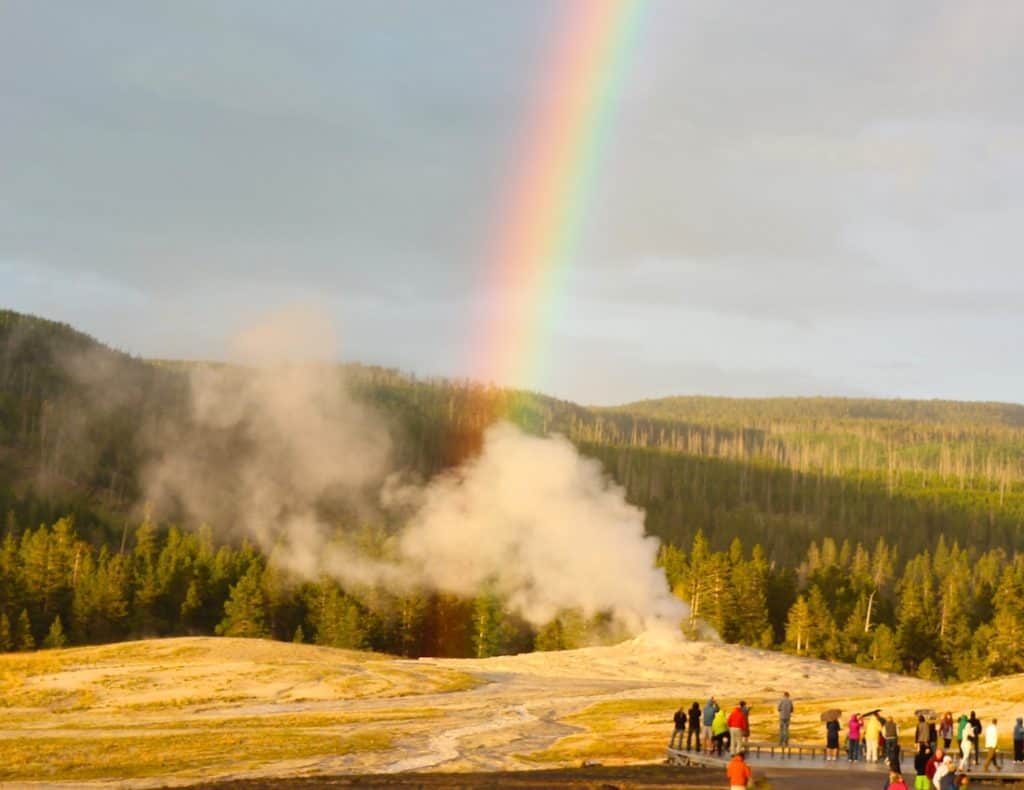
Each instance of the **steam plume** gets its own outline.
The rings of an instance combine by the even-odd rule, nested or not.
[[[683,605],[668,593],[663,575],[654,567],[658,541],[644,535],[642,511],[626,503],[623,490],[607,479],[597,461],[582,458],[567,439],[530,437],[506,422],[489,428],[479,457],[421,487],[388,484],[390,437],[381,417],[349,396],[337,366],[325,362],[336,357],[328,320],[306,309],[281,313],[242,334],[234,345],[234,358],[248,367],[206,366],[192,372],[189,431],[163,438],[160,458],[147,472],[148,491],[159,502],[173,501],[197,518],[237,523],[279,562],[304,577],[327,573],[346,583],[404,589],[414,586],[473,596],[487,583],[499,592],[513,609],[534,624],[543,624],[565,608],[580,608],[586,616],[610,610],[626,627],[637,630],[667,623],[673,631],[683,615]],[[324,502],[340,503],[356,514],[372,501],[405,518],[388,559],[371,558],[337,537],[324,510]]]

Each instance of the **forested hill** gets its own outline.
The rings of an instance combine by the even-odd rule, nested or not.
[[[427,478],[475,453],[483,430],[501,416],[537,434],[561,432],[601,463],[647,513],[648,530],[666,541],[685,547],[700,530],[715,548],[726,548],[735,537],[762,544],[770,560],[792,565],[811,543],[826,536],[869,544],[883,537],[907,555],[932,545],[939,536],[981,549],[1024,549],[1024,407],[1008,404],[808,398],[779,399],[671,398],[606,409],[588,408],[540,395],[443,380],[421,380],[387,369],[346,365],[350,389],[389,418],[397,465]],[[188,369],[199,363],[151,363],[111,349],[63,324],[0,310],[0,507],[30,524],[77,513],[82,530],[105,524],[115,533],[122,513],[139,504],[138,469],[150,449],[139,439],[152,425],[187,420]]]
[[[510,419],[533,434],[561,433],[601,464],[645,513],[647,530],[663,542],[661,559],[671,588],[726,639],[931,676],[960,676],[1024,670],[1019,644],[1024,635],[1024,438],[1021,406],[927,401],[675,398],[599,410],[532,393],[503,390],[461,381],[425,380],[380,368],[346,365],[348,390],[384,418],[397,469],[427,479],[475,454],[485,429],[499,419]],[[189,378],[195,367],[211,363],[147,361],[113,350],[68,326],[0,310],[0,649],[37,644],[60,619],[76,642],[176,633],[248,633],[405,653],[463,655],[578,644],[588,626],[567,612],[536,632],[502,611],[502,602],[482,593],[476,600],[342,589],[329,579],[300,585],[282,578],[259,552],[240,542],[214,543],[222,525],[202,531],[179,515],[158,512],[155,525],[143,520],[140,470],[154,451],[153,435],[170,441],[189,420]],[[336,527],[376,541],[395,525],[339,516]]]
[[[940,400],[879,399],[835,397],[740,398],[699,396],[677,396],[646,400],[598,410],[624,413],[656,419],[737,424],[768,424],[785,420],[806,422],[877,421],[892,421],[960,426],[1024,427],[1024,405],[998,402],[971,402]]]

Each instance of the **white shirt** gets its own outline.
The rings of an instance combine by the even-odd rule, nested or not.
[[[998,742],[998,730],[996,724],[993,723],[987,726],[985,730],[985,748],[990,749],[997,748]]]

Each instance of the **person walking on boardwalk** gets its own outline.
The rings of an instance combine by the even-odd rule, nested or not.
[[[790,697],[790,693],[786,690],[777,706],[779,717],[779,745],[785,747],[789,745],[789,731],[791,719],[794,709],[794,705]]]
[[[712,728],[716,713],[720,710],[714,697],[715,696],[711,696],[703,708],[703,727],[702,734],[704,739],[705,751],[710,754],[714,745],[713,740],[714,735]]]
[[[943,748],[948,751],[951,745],[953,736],[954,724],[951,712],[946,712],[941,721],[939,727],[939,734],[943,741]]]
[[[701,729],[702,712],[701,707],[698,702],[694,701],[689,711],[688,716],[687,751],[694,751],[693,743],[695,740],[695,751],[701,752]]]
[[[973,758],[975,767],[980,763],[981,737],[983,726],[975,711],[971,711],[968,723],[971,734],[971,741],[973,752]]]
[[[983,770],[988,771],[991,765],[995,765],[996,769],[1001,771],[1003,766],[998,757],[998,734],[997,719],[993,718],[990,724],[985,728],[984,743],[987,755]]]
[[[741,701],[737,707],[730,713],[727,721],[730,735],[730,751],[735,754],[743,750],[743,742],[744,734],[747,728],[747,717],[745,713],[745,702]]]
[[[682,749],[683,740],[686,731],[687,715],[682,705],[674,712],[673,719],[674,729],[670,739],[669,748],[672,749],[677,748],[676,743],[678,740],[678,748]]]
[[[752,772],[749,766],[745,761],[745,752],[741,750],[735,753],[726,768],[726,774],[729,781],[731,790],[746,790],[751,786],[752,778]]]
[[[1018,764],[1024,762],[1024,718],[1017,718],[1013,732],[1014,754],[1014,763]]]
[[[960,744],[962,757],[958,765],[958,771],[967,771],[970,764],[972,750],[973,748],[972,733],[973,731],[970,726],[964,726],[962,737]]]

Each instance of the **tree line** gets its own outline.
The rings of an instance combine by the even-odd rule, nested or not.
[[[249,543],[217,543],[209,526],[191,531],[144,522],[134,528],[126,549],[95,548],[79,536],[70,518],[22,531],[10,515],[0,550],[0,650],[9,651],[175,635],[215,635],[261,637],[413,656],[481,657],[509,653],[572,648],[623,637],[607,615],[587,619],[578,611],[566,611],[539,627],[524,622],[494,590],[482,589],[471,599],[427,590],[398,594],[376,587],[346,588],[333,579],[302,580],[285,573]],[[725,550],[714,550],[701,532],[686,550],[665,543],[658,557],[669,589],[690,607],[681,628],[689,637],[719,637],[726,641],[936,679],[968,679],[1024,671],[1024,557],[996,549],[983,552],[940,538],[934,547],[901,560],[898,549],[880,537],[872,546],[827,538],[813,542],[798,564],[785,567],[767,560],[762,546],[754,543],[748,551],[739,537]]]
[[[813,543],[796,567],[779,567],[766,561],[761,546],[755,543],[748,555],[738,537],[726,551],[713,551],[700,532],[687,552],[669,544],[662,548],[659,561],[675,594],[690,604],[690,618],[683,629],[699,635],[702,624],[712,627],[723,640],[940,680],[965,680],[1024,671],[1024,654],[1019,649],[1024,633],[1024,554],[1010,555],[1000,548],[982,552],[940,539],[934,545],[901,561],[898,550],[880,537],[872,547],[828,538]]]

